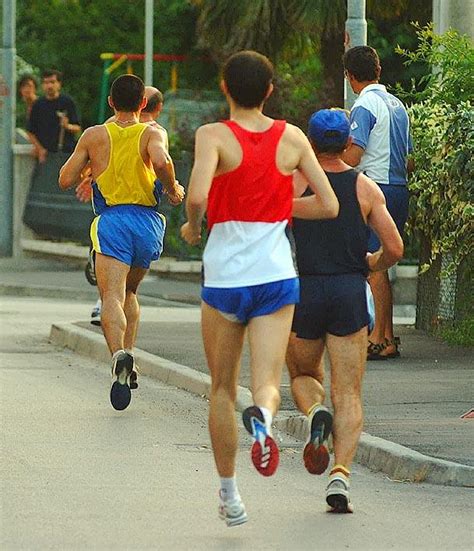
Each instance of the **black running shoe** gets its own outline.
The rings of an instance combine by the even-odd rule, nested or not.
[[[93,286],[97,286],[97,281],[95,271],[95,251],[91,250],[89,254],[89,256],[85,269],[85,276],[89,284]]]
[[[134,358],[132,354],[124,351],[119,351],[114,357],[112,367],[112,374],[113,380],[110,392],[110,401],[115,410],[123,410],[127,408],[130,403],[131,399],[130,380],[134,365]]]

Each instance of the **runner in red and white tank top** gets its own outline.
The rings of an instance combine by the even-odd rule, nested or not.
[[[292,216],[293,196],[292,174],[282,174],[276,165],[276,152],[286,125],[285,121],[275,120],[267,131],[255,132],[245,129],[233,120],[223,122],[236,138],[242,150],[242,161],[238,167],[213,179],[208,199],[207,216],[210,233],[203,258],[204,266],[204,286],[226,288],[256,285],[296,277],[292,254],[286,230]]]
[[[210,233],[204,254],[204,283],[202,291],[202,328],[205,352],[211,375],[209,426],[216,465],[221,481],[219,515],[230,527],[246,522],[247,514],[236,484],[235,465],[238,442],[235,409],[238,375],[244,337],[247,329],[251,352],[252,392],[255,405],[243,411],[243,423],[253,440],[251,455],[254,466],[262,475],[271,476],[278,466],[278,447],[271,434],[272,419],[279,407],[279,385],[295,304],[299,298],[299,283],[293,266],[291,248],[285,232],[292,215],[308,218],[337,216],[338,202],[306,138],[299,129],[282,121],[275,121],[262,114],[264,101],[272,92],[273,67],[268,59],[256,52],[245,51],[233,55],[225,64],[221,86],[230,107],[230,121],[202,126],[196,133],[195,160],[190,182],[186,207],[188,222],[183,225],[181,235],[190,244],[200,243],[202,221],[207,209]],[[315,196],[292,199],[292,172],[299,168],[310,181]]]

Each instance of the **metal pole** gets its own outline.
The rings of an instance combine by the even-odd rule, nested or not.
[[[16,33],[16,0],[3,0],[3,33],[2,56],[2,74],[0,74],[0,107],[2,126],[0,134],[0,244],[0,257],[10,257],[13,253],[13,148],[15,129],[16,99],[16,51],[15,47]]]
[[[345,42],[346,50],[356,46],[367,45],[367,23],[365,18],[366,16],[366,0],[347,0],[347,18],[345,28],[346,35]],[[356,97],[346,79],[344,81],[344,105],[346,109],[350,109],[355,101]]]
[[[146,0],[145,11],[145,66],[144,77],[145,85],[151,86],[153,83],[153,22],[154,4],[153,0]]]

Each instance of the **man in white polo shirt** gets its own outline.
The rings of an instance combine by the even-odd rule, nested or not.
[[[407,176],[412,167],[408,165],[408,156],[412,149],[407,111],[401,101],[389,92],[379,82],[381,71],[380,61],[376,50],[368,46],[358,46],[347,51],[344,56],[345,75],[349,82],[354,93],[359,95],[350,113],[352,144],[346,151],[343,157],[344,161],[364,173],[378,184],[385,196],[388,209],[402,237],[404,228],[408,215],[408,199]],[[393,321],[392,317],[393,305],[391,285],[386,271],[371,274],[370,282],[375,304],[375,326],[369,336],[368,360],[383,360],[399,356],[397,342],[393,334]],[[372,230],[369,242],[369,253],[379,249],[380,242],[376,234]]]

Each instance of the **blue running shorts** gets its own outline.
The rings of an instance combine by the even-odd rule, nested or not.
[[[299,278],[292,278],[258,285],[230,288],[202,287],[201,297],[205,303],[221,312],[225,318],[231,321],[247,324],[251,318],[272,314],[287,305],[299,303]]]
[[[408,217],[409,195],[407,187],[403,185],[384,185],[378,184],[384,195],[386,200],[387,208],[395,223],[400,234],[403,239],[405,225]],[[381,245],[379,240],[374,231],[370,228],[370,232],[368,246],[368,251],[373,252],[377,251]]]
[[[366,278],[361,274],[342,274],[340,275],[318,275],[300,276],[301,296],[300,302],[296,307],[293,322],[292,330],[299,338],[313,340],[323,338],[327,333],[337,336],[346,336],[352,334],[369,325],[367,286]]]
[[[149,268],[151,261],[159,259],[162,250],[166,224],[164,216],[160,214],[152,207],[137,205],[119,205],[108,207],[98,216],[92,222],[90,233],[94,251],[115,258],[123,263],[133,267]]]

